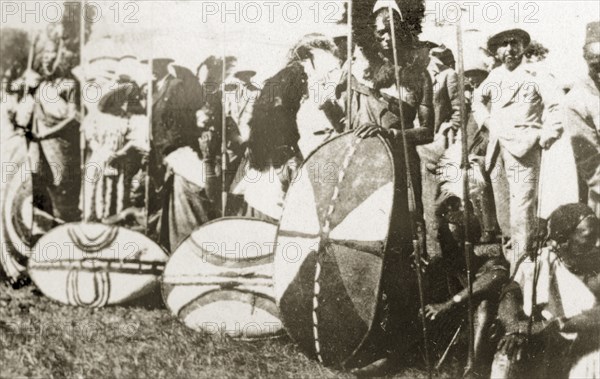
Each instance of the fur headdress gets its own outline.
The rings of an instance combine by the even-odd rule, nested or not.
[[[394,15],[397,40],[400,47],[406,48],[415,46],[422,31],[422,21],[424,17],[425,7],[423,0],[393,0],[396,4]],[[386,7],[375,6],[381,1],[375,0],[354,0],[352,9],[353,11],[353,34],[356,44],[362,48],[367,59],[371,60],[377,56],[376,48],[378,44],[374,32],[375,15],[372,10],[380,11]]]
[[[307,92],[307,77],[302,65],[297,62],[293,62],[265,82],[261,93],[254,106],[252,117],[249,122],[250,130],[250,135],[248,143],[250,166],[261,171],[271,165],[275,167],[282,165],[290,157],[286,157],[284,151],[296,148],[300,137],[296,118],[302,98]]]

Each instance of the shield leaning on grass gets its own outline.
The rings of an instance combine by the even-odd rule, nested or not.
[[[346,134],[328,141],[307,158],[287,194],[277,236],[274,273],[276,296],[282,320],[287,331],[307,355],[329,366],[350,368],[366,364],[381,357],[391,339],[396,339],[400,346],[409,346],[416,319],[414,273],[410,272],[409,258],[412,250],[407,213],[406,188],[402,173],[396,170],[401,167],[387,142],[381,137],[358,139],[353,134]]]

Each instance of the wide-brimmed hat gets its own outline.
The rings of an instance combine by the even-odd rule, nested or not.
[[[505,30],[493,35],[488,39],[487,44],[488,51],[493,54],[495,54],[496,50],[502,44],[505,39],[510,38],[514,38],[518,39],[522,41],[524,47],[527,47],[531,41],[529,33],[524,30],[516,28],[516,29]]]
[[[431,48],[430,51],[430,55],[434,57],[436,57],[445,64],[447,65],[451,62],[455,62],[455,58],[453,52],[449,48],[442,44],[436,47]]]
[[[254,77],[257,73],[257,68],[255,64],[250,60],[246,58],[239,58],[234,62],[234,66],[232,72],[234,78],[240,79],[245,77],[250,78]]]
[[[138,86],[130,81],[126,83],[120,83],[113,89],[104,94],[101,98],[98,104],[98,108],[101,112],[119,116],[123,115],[126,103],[127,105],[127,111],[131,114],[143,114],[144,110],[140,103],[140,90]]]
[[[486,63],[482,60],[478,60],[473,62],[469,66],[465,65],[464,67],[464,71],[465,75],[473,75],[478,73],[485,74],[489,74],[489,68]]]
[[[593,43],[597,43],[600,42],[600,21],[596,21],[594,22],[588,23],[586,27],[586,36],[585,45]]]
[[[92,59],[86,64],[78,66],[71,70],[74,75],[79,79],[85,81],[93,81],[101,79],[106,80],[113,81],[117,79],[117,73],[118,61],[116,58],[103,56],[101,57],[96,57]]]
[[[174,62],[174,59],[165,57],[157,57],[151,59],[153,64],[160,64],[167,65]],[[139,62],[143,64],[148,64],[150,60],[148,59],[144,59]]]
[[[466,75],[473,74],[477,72],[484,72],[487,74],[491,70],[490,59],[493,59],[486,55],[483,48],[479,48],[468,55],[464,57],[463,65],[464,67],[464,71]]]
[[[254,77],[257,73],[256,71],[249,69],[241,69],[243,70],[239,70],[234,73],[234,77],[241,79],[242,78],[245,76],[250,78]]]

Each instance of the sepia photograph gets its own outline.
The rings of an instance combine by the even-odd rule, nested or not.
[[[600,379],[600,3],[592,0],[258,0],[0,0],[0,160],[0,379],[27,378],[336,378],[381,377],[414,379]]]

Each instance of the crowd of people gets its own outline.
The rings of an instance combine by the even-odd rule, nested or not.
[[[442,252],[426,251],[426,275],[431,287],[424,315],[435,329],[436,320],[464,315],[468,297],[462,196],[437,175],[445,157],[467,138],[472,166],[478,170],[471,199],[474,216],[469,222],[472,268],[472,299],[474,303],[475,339],[467,375],[489,376],[493,360],[507,359],[502,374],[494,364],[494,376],[532,376],[600,377],[600,307],[600,253],[598,243],[600,231],[600,22],[589,23],[582,51],[590,72],[566,92],[550,74],[532,60],[531,36],[522,29],[503,30],[489,38],[486,47],[464,53],[477,59],[464,59],[465,93],[460,93],[455,55],[446,46],[419,40],[421,18],[406,17],[407,10],[380,2],[367,10],[356,4],[353,29],[355,44],[351,57],[341,56],[346,40],[337,36],[307,34],[290,49],[287,65],[261,85],[252,81],[257,71],[232,57],[207,59],[193,72],[167,57],[156,57],[145,63],[154,78],[140,83],[120,69],[136,57],[98,57],[89,68],[67,73],[59,64],[62,46],[54,40],[45,41],[40,66],[26,72],[15,93],[27,89],[11,113],[13,125],[26,133],[34,179],[34,204],[59,223],[82,220],[121,225],[145,232],[171,252],[197,227],[220,216],[247,216],[278,222],[286,193],[304,159],[321,144],[339,134],[352,131],[359,139],[379,135],[388,140],[398,162],[405,162],[410,191],[411,217],[420,240],[436,237]],[[538,216],[541,155],[562,139],[571,145],[578,179],[578,203],[559,204],[546,221]],[[388,372],[399,360],[390,348],[390,355],[356,372],[361,375]],[[100,101],[80,102],[79,91],[83,82],[94,82],[102,94]],[[461,105],[466,102],[466,129],[461,127]]]

